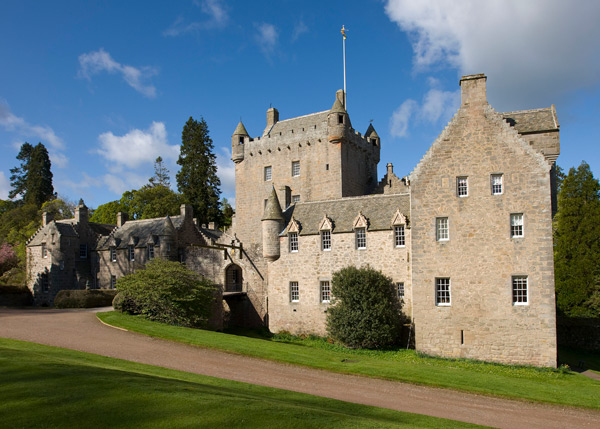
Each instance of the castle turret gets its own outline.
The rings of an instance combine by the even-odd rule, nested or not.
[[[263,251],[263,257],[269,261],[274,261],[280,258],[280,246],[279,235],[283,228],[284,219],[281,207],[274,186],[265,206],[264,213],[262,219]]]
[[[369,138],[370,142],[375,146],[380,146],[380,139],[372,124],[368,124],[370,125],[365,133],[365,137]]]
[[[347,137],[348,131],[351,127],[351,125],[349,117],[344,106],[344,90],[338,90],[336,94],[336,99],[328,115],[328,139],[330,143],[340,143]]]
[[[232,136],[232,160],[234,163],[238,163],[244,160],[244,142],[247,137],[249,137],[248,133],[243,124],[241,120],[240,120]]]

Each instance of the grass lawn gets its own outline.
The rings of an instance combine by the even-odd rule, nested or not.
[[[261,427],[309,428],[326,427],[353,428],[357,427],[382,428],[403,426],[431,428],[477,427],[463,423],[349,403],[281,390],[203,376],[69,350],[0,338],[0,427],[125,427],[201,427],[246,428]]]
[[[152,336],[204,347],[218,349],[234,353],[338,372],[356,374],[413,383],[455,389],[476,393],[519,399],[589,408],[600,409],[600,382],[567,370],[502,365],[459,359],[442,359],[420,355],[412,350],[371,351],[365,350],[349,350],[317,338],[301,340],[290,336],[276,336],[272,338],[249,337],[188,328],[176,327],[149,321],[141,317],[114,312],[98,313],[100,319],[109,324]]]

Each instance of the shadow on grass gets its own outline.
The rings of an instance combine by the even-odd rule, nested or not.
[[[592,351],[566,347],[558,346],[558,357],[559,365],[566,364],[574,371],[579,372],[583,372],[589,369],[600,373],[600,352],[596,352]]]

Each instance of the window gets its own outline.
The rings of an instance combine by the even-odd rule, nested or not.
[[[117,288],[116,287],[116,276],[114,275],[112,275],[111,278],[110,288],[113,289]]]
[[[42,256],[43,258],[47,258],[48,257],[48,253],[46,244],[44,243],[42,243],[41,250]]]
[[[394,238],[395,246],[398,247],[404,247],[405,245],[405,229],[404,225],[400,225],[398,226],[394,226]]]
[[[331,299],[331,292],[330,281],[326,280],[328,281],[321,281],[320,284],[320,299],[322,303],[329,303]]]
[[[135,261],[135,249],[133,245],[129,245],[128,248],[128,257],[129,261]]]
[[[468,184],[467,177],[457,177],[457,195],[460,197],[464,197],[468,196]]]
[[[296,177],[300,175],[300,162],[298,161],[293,161],[292,164],[292,177]]]
[[[513,305],[528,305],[528,281],[527,276],[512,276],[512,295]]]
[[[491,191],[492,195],[501,195],[503,192],[502,178],[502,174],[492,174],[491,177]]]
[[[110,250],[110,259],[112,262],[116,262],[117,260],[117,254],[116,249],[115,247],[111,247]]]
[[[366,229],[364,228],[358,228],[355,230],[356,248],[359,249],[366,249]]]
[[[510,214],[510,225],[511,237],[523,237],[524,235],[523,222],[523,214],[521,213]]]
[[[292,233],[289,233],[289,251],[292,252],[298,252],[298,233],[294,232],[290,232]]]
[[[48,292],[49,290],[49,278],[47,273],[43,273],[41,276],[41,288],[42,292]]]
[[[289,283],[290,291],[290,301],[293,302],[299,302],[299,286],[297,281],[293,281]]]
[[[451,299],[450,278],[435,278],[435,297],[437,306],[451,306]]]
[[[87,257],[87,244],[81,244],[80,247],[80,258],[82,259],[86,259]]]
[[[272,168],[271,166],[268,166],[264,167],[264,180],[267,181],[271,181],[272,179]]]
[[[322,231],[321,232],[321,241],[322,249],[323,251],[327,251],[331,250],[331,231],[329,230],[324,230]]]
[[[399,299],[403,299],[405,295],[404,284],[404,282],[398,282],[397,285],[397,295]]]
[[[445,241],[449,240],[449,225],[448,218],[446,217],[442,217],[440,218],[436,218],[436,237],[437,241]]]
[[[148,244],[147,251],[148,255],[148,259],[153,259],[154,257],[154,245],[152,244]]]
[[[342,114],[338,114],[338,124],[343,124],[344,122],[344,116]]]
[[[300,202],[300,195],[292,195],[292,203],[294,204]]]

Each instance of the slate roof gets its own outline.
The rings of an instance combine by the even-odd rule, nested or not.
[[[103,237],[99,242],[97,246],[97,250],[108,250],[112,245],[113,237],[117,248],[126,248],[130,243],[131,238],[135,239],[133,243],[136,247],[144,247],[150,242],[157,243],[158,236],[171,235],[173,232],[166,221],[167,217],[160,218],[128,221],[119,228],[115,229],[113,233],[108,237]],[[174,216],[169,218],[174,228],[177,229],[181,227],[184,220],[184,216]]]
[[[310,127],[318,126],[324,123],[326,125],[327,121],[327,117],[330,111],[328,110],[320,112],[283,120],[277,122],[272,126],[270,130],[266,130],[265,135],[270,134],[274,136],[279,135],[279,133],[288,133],[292,130],[301,131],[304,127],[306,131]]]
[[[54,225],[59,233],[62,237],[79,237],[79,236],[76,226],[78,226],[74,218],[61,220],[52,221],[45,226],[40,228],[30,239],[27,243],[28,246],[33,246],[40,245],[44,242],[46,235]],[[108,236],[114,228],[115,225],[102,224],[90,222],[88,225],[92,231],[99,236]]]
[[[374,195],[315,202],[297,203],[291,206],[284,212],[285,223],[286,227],[291,220],[292,214],[301,227],[299,235],[319,234],[319,225],[326,214],[333,222],[333,233],[352,232],[354,221],[360,212],[367,218],[369,231],[390,229],[393,217],[398,209],[410,220],[410,194],[396,194],[394,195]]]
[[[520,111],[501,113],[505,120],[521,134],[526,134],[550,131],[559,131],[559,126],[554,105],[550,106],[552,107],[546,108]]]

